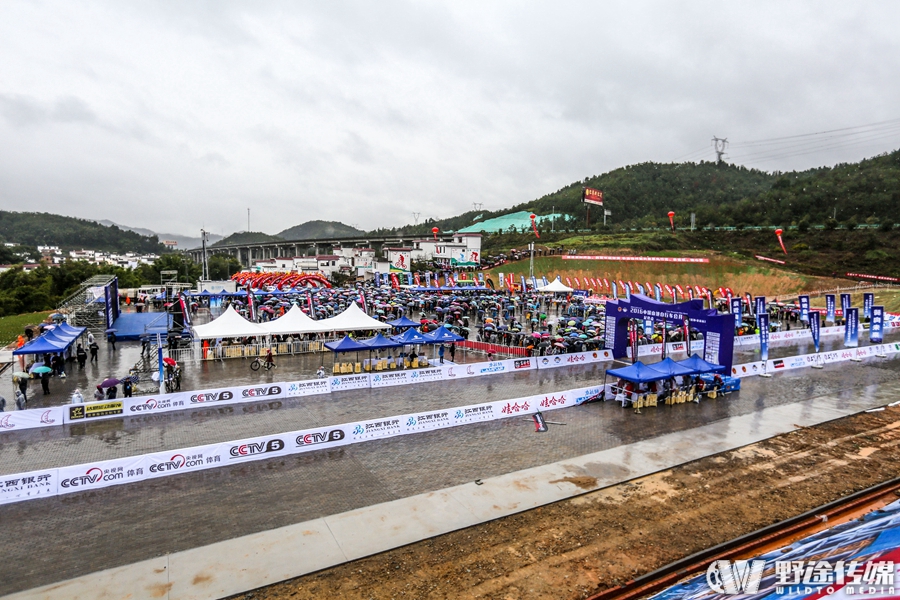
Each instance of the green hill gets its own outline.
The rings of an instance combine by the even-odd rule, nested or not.
[[[309,240],[333,237],[348,237],[362,234],[365,232],[339,222],[316,220],[312,220],[287,229],[277,234],[277,236],[286,240]]]
[[[281,241],[284,239],[279,236],[272,235],[261,232],[237,232],[231,234],[212,244],[212,246],[218,246],[230,244],[246,244],[275,241]]]
[[[127,231],[115,226],[106,226],[93,221],[46,213],[0,211],[0,241],[34,247],[40,245],[57,246],[64,250],[89,249],[118,252],[162,253],[168,251],[159,242],[157,236],[145,236],[131,231]]]

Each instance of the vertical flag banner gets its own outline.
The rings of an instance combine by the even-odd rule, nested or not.
[[[412,286],[413,284],[413,276],[411,272],[407,272],[406,274],[407,278],[407,285]]]
[[[657,283],[654,287],[654,292],[655,300],[658,302],[662,301],[661,300],[661,286]]]
[[[748,309],[748,314],[749,312],[751,316],[755,316],[755,313],[753,303],[751,297],[749,293],[745,293],[745,297]]]
[[[816,354],[820,349],[820,333],[821,324],[820,320],[821,316],[819,312],[810,313],[810,319],[809,324]]]
[[[826,315],[825,320],[834,323],[836,314],[835,306],[835,295],[826,295]]]
[[[625,296],[626,300],[630,301],[631,297],[631,285],[627,283],[622,287],[624,288]]]
[[[735,298],[733,297],[730,301],[730,305],[731,311],[734,316],[735,320],[735,327],[739,326],[742,322],[742,301],[740,297]]]
[[[665,317],[662,322],[662,333],[661,356],[661,360],[665,360],[667,353],[667,347],[668,339],[666,323]]]
[[[317,319],[314,303],[311,291],[307,290],[307,296],[309,312],[309,316],[313,319]]]
[[[863,293],[863,318],[871,318],[872,314],[872,308],[874,304],[874,293]]]
[[[614,280],[612,283],[611,281],[611,292],[612,296],[614,299],[618,299],[618,295],[617,284]]]
[[[840,298],[842,313],[846,320],[847,311],[851,306],[851,297],[849,293],[844,294],[840,294]]]
[[[687,316],[683,316],[683,336],[685,344],[685,350],[688,356],[692,355],[691,354],[690,349],[690,329],[689,320]]]
[[[524,276],[525,275],[521,276],[522,293],[525,293],[527,290],[526,280]]]
[[[500,283],[501,288],[505,286],[506,281],[504,277],[504,273],[499,271],[498,275]]]
[[[549,284],[548,280],[547,280],[546,276],[542,276],[543,286],[545,286]]]
[[[870,325],[870,343],[879,344],[883,342],[884,318],[884,306],[872,306],[871,310]]]
[[[766,313],[766,300],[764,296],[760,296],[755,298],[755,307],[754,311],[756,316],[756,322],[758,327],[762,330],[762,326],[760,324],[759,318],[761,314]]]
[[[859,308],[848,308],[845,312],[845,328],[844,343],[845,347],[858,347],[859,343]]]
[[[414,276],[414,284],[417,286],[421,286],[421,281],[419,273],[417,272]]]
[[[759,336],[760,344],[760,360],[765,363],[768,359],[769,326],[769,315],[765,311],[757,315],[757,319],[760,332]]]
[[[809,322],[809,317],[810,299],[808,295],[799,295],[800,313],[800,320],[803,322]]]
[[[381,278],[380,273],[376,271],[376,272],[373,273],[374,277],[374,282],[376,287],[380,287],[381,283]]]

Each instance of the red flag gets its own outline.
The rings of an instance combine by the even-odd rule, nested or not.
[[[572,283],[569,277],[566,277],[566,282],[568,287],[571,287],[571,283]]]
[[[574,279],[576,284],[576,288],[579,289],[581,288],[581,283],[578,277],[575,277]]]

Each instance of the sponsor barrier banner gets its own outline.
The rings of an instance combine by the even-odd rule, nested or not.
[[[0,505],[8,503],[36,499],[58,495],[58,468],[15,475],[0,475]]]
[[[871,310],[870,331],[870,343],[880,344],[883,340],[884,316],[884,306],[873,306]]]
[[[540,369],[560,367],[581,364],[587,364],[600,362],[613,361],[612,350],[595,350],[568,354],[531,357],[531,361]]]
[[[391,386],[406,385],[413,383],[409,377],[410,371],[384,371],[372,374],[370,380],[372,388],[391,387]]]
[[[364,374],[335,376],[331,377],[330,388],[332,392],[359,389],[366,389],[370,388],[370,375],[366,373]]]
[[[0,432],[19,430],[58,425],[62,425],[64,421],[65,409],[68,407],[54,407],[43,409],[29,409],[21,411],[8,412],[0,413]]]
[[[290,382],[286,384],[286,395],[289,397],[296,397],[331,393],[331,381],[327,379],[317,379],[315,380],[309,380]],[[270,386],[269,393],[261,394],[272,396],[277,395],[272,389],[280,386],[284,386],[284,384]],[[245,398],[251,397],[249,396],[242,396]]]

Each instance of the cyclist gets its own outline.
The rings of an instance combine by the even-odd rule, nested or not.
[[[267,348],[266,355],[264,363],[266,369],[268,370],[276,366],[274,360],[271,348]]]

